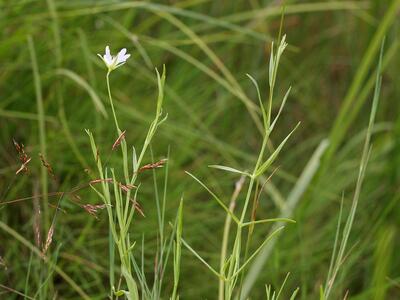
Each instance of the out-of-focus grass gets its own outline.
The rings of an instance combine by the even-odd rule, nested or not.
[[[0,2],[0,156],[0,202],[40,194],[45,185],[38,157],[45,143],[47,157],[57,176],[57,181],[48,180],[48,192],[68,190],[89,179],[86,168],[92,168],[90,148],[83,129],[90,128],[101,148],[110,147],[114,141],[111,111],[107,103],[103,64],[96,56],[108,43],[114,50],[127,46],[133,58],[111,78],[119,121],[129,143],[137,145],[143,140],[155,107],[156,84],[152,68],[166,64],[167,71],[165,110],[169,116],[152,145],[155,158],[165,157],[170,145],[170,157],[167,220],[175,216],[181,196],[185,195],[183,232],[186,241],[214,266],[218,266],[224,214],[203,190],[185,175],[184,170],[193,171],[220,195],[231,195],[237,176],[223,176],[206,166],[219,163],[244,170],[253,165],[261,141],[257,125],[260,115],[256,108],[256,94],[245,74],[249,73],[259,81],[262,95],[267,93],[269,42],[278,36],[281,7],[274,1],[217,1],[197,0],[162,3],[126,1],[18,1]],[[399,74],[398,1],[286,1],[284,28],[289,44],[277,80],[277,98],[281,99],[290,84],[292,91],[272,140],[278,142],[300,120],[301,125],[282,153],[276,164],[279,168],[266,192],[261,195],[258,218],[276,217],[311,155],[322,139],[330,135],[336,138],[335,151],[329,151],[329,163],[303,195],[294,210],[295,225],[288,226],[275,245],[251,295],[255,300],[264,295],[264,284],[269,283],[277,289],[290,271],[283,297],[300,286],[299,299],[316,299],[328,271],[342,195],[344,193],[344,216],[348,213],[357,176],[359,160],[371,103],[376,54],[365,60],[365,54],[377,30],[385,25],[386,44],[383,62],[383,79],[380,103],[373,138],[373,149],[349,243],[351,250],[342,267],[333,296],[340,299],[348,289],[350,299],[394,299],[399,297],[398,287],[400,259],[395,250],[399,245],[396,239],[399,215],[398,194],[400,152],[399,141],[400,120],[397,102],[400,92],[397,82]],[[65,200],[58,216],[53,248],[59,250],[57,267],[93,298],[104,299],[108,289],[108,239],[106,213],[100,213],[98,221],[78,207]],[[25,278],[28,268],[38,268],[38,259],[30,263],[30,247],[3,227],[0,234],[1,284],[34,295],[43,279],[40,273],[31,272],[28,286]],[[183,299],[214,299],[219,284],[187,250],[182,252],[179,293]],[[157,216],[152,185],[143,185],[140,201],[147,216],[136,223],[131,233],[140,241],[144,231],[147,273],[152,273],[154,263],[151,259],[156,248]],[[0,207],[1,221],[34,245],[34,219],[32,199]],[[12,138],[23,143],[32,157],[29,176],[14,176],[19,167]],[[76,291],[57,270],[52,278],[52,288],[65,298],[76,298]],[[27,41],[29,35],[34,42],[42,95],[37,99],[38,88]],[[88,191],[79,194],[85,203],[96,203],[97,199]],[[255,247],[270,229],[266,226],[253,237]],[[356,92],[352,92],[351,82],[360,77]],[[12,299],[18,297],[4,289],[2,296]],[[43,114],[36,107],[42,98]],[[58,199],[50,196],[48,202],[55,205]],[[102,104],[107,111],[108,121],[102,112]],[[50,205],[48,214],[53,215],[55,210]],[[165,284],[172,291],[172,281]],[[44,121],[45,131],[39,129]]]

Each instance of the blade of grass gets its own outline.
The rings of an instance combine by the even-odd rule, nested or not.
[[[287,136],[265,162],[258,168],[254,175],[255,176],[257,177],[262,175],[275,160],[278,155],[287,141],[300,124],[299,122],[295,127]]]
[[[226,258],[228,246],[229,238],[229,232],[230,232],[232,217],[227,213],[225,219],[223,235],[221,247],[220,262],[220,274],[225,276],[225,267],[227,263]],[[229,210],[233,213],[236,206],[236,202],[241,190],[242,190],[245,180],[245,176],[241,176],[241,178],[236,182],[234,191],[231,197],[229,206]],[[219,281],[219,293],[218,300],[224,300],[224,288],[225,282],[222,278]]]
[[[105,107],[100,98],[90,85],[80,76],[74,72],[70,70],[66,69],[56,69],[54,73],[60,76],[64,76],[70,79],[85,90],[89,95],[93,102],[95,109],[99,112],[106,118],[108,117]]]
[[[169,6],[161,4],[137,1],[132,1],[124,3],[115,3],[96,6],[94,8],[93,4],[89,4],[78,9],[71,9],[67,10],[63,9],[63,11],[59,13],[59,16],[65,18],[76,17],[95,14],[102,14],[100,13],[139,8],[146,9],[153,12],[166,12],[199,21],[236,32],[248,35],[261,41],[270,41],[271,39],[260,33],[241,26],[236,25],[230,22],[221,20],[221,18],[215,18],[211,16],[193,11],[187,10],[170,5]],[[47,13],[39,13],[28,16],[31,20],[40,19],[47,16]],[[61,4],[59,8],[63,8]]]
[[[252,175],[246,172],[241,171],[234,168],[220,165],[209,165],[208,167],[225,171],[229,172],[234,173],[240,174],[248,177],[252,177],[250,176]]]
[[[181,252],[182,233],[183,211],[183,199],[181,199],[180,204],[178,210],[178,220],[177,224],[176,237],[174,253],[174,282],[172,295],[171,300],[178,300],[179,298],[178,293],[177,293],[180,276]]]
[[[26,120],[39,121],[39,118],[37,114],[20,111],[16,111],[6,110],[0,109],[0,116],[3,117],[13,118]],[[56,118],[52,116],[44,116],[44,120],[55,125],[57,125],[58,122]]]
[[[184,246],[195,256],[206,266],[209,270],[219,278],[223,280],[224,280],[224,277],[215,270],[191,247],[190,246],[183,238],[181,239]]]
[[[241,97],[238,99],[242,100],[245,105],[258,128],[262,133],[263,129],[257,114],[258,108],[246,95],[237,81],[230,71],[225,65],[222,61],[215,53],[191,28],[187,26],[181,21],[172,15],[166,12],[159,12],[158,15],[164,18],[172,24],[178,28],[194,42],[207,56],[220,71],[233,88],[234,88]]]
[[[361,107],[361,103],[366,99],[357,97],[362,89],[366,76],[367,76],[376,55],[378,53],[381,42],[395,20],[400,6],[400,0],[393,0],[388,8],[379,25],[361,61],[360,65],[345,97],[342,104],[337,118],[336,119],[330,134],[330,146],[326,152],[321,172],[325,172],[332,158],[343,139],[349,127],[354,120]]]
[[[31,250],[30,255],[30,256],[29,260],[27,273],[25,283],[24,294],[27,295],[28,293],[29,283],[31,270],[32,264],[33,253]],[[27,296],[24,296],[24,299],[27,299]]]
[[[306,190],[319,167],[321,157],[329,145],[327,140],[323,140],[314,152],[289,195],[280,216],[282,218],[290,218],[293,214],[294,210],[302,196]],[[244,280],[242,293],[240,300],[248,299],[247,298],[252,288],[270,255],[273,249],[276,240],[274,240],[263,248],[252,264]],[[283,224],[276,223],[273,228],[274,230]]]
[[[219,197],[212,192],[205,184],[192,174],[190,172],[186,171],[185,171],[185,173],[192,177],[195,181],[196,181],[204,188],[209,192],[218,203],[231,217],[237,224],[239,224],[239,220],[226,206],[219,198]]]
[[[371,152],[371,147],[370,143],[372,131],[374,125],[379,99],[382,79],[381,74],[382,60],[383,56],[384,42],[382,42],[378,66],[377,68],[376,75],[375,89],[370,117],[364,145],[358,174],[357,181],[350,212],[343,230],[342,239],[339,246],[338,252],[332,272],[331,278],[327,278],[328,284],[324,292],[324,299],[328,299],[332,290],[334,282],[338,273],[339,269],[342,265],[345,257],[345,253],[350,234],[354,221],[358,205],[361,190],[365,175],[366,169]]]
[[[5,290],[20,296],[23,297],[24,297],[24,299],[34,300],[36,299],[29,296],[28,295],[11,288],[4,285],[0,284],[0,288],[1,288]]]
[[[301,3],[285,4],[285,15],[288,16],[294,14],[307,13],[318,12],[333,11],[342,10],[346,11],[359,10],[366,10],[370,4],[366,1],[333,1],[327,2],[323,2],[307,3]],[[235,23],[250,20],[259,19],[263,19],[267,18],[281,15],[282,11],[281,5],[277,5],[273,6],[268,6],[260,9],[242,12],[225,17],[224,20]]]
[[[42,252],[17,232],[6,224],[0,220],[0,228],[9,234],[18,241],[22,244],[28,248],[36,255],[52,268],[54,268],[54,271],[70,285],[72,289],[76,291],[83,299],[89,300],[91,299],[80,287],[74,280],[59,267],[46,257],[42,255]]]
[[[233,277],[237,276],[258,254],[270,240],[282,230],[284,229],[284,226],[282,226],[272,231],[272,232],[263,242],[254,252],[247,260],[247,261],[243,263],[243,265],[231,276]]]
[[[37,59],[34,43],[32,36],[28,36],[27,40],[29,49],[34,80],[34,84],[36,97],[37,110],[38,118],[39,138],[40,148],[40,153],[45,157],[47,157],[46,129],[45,124],[45,116],[43,102],[42,88],[40,76]],[[48,174],[45,168],[40,168],[41,180],[41,187],[43,198],[44,223],[46,228],[48,228],[50,223],[48,208]]]

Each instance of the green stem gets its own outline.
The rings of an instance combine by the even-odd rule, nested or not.
[[[245,202],[240,221],[240,223],[243,223],[246,214],[247,208],[249,203],[254,182],[256,178],[255,174],[256,174],[260,164],[264,155],[265,150],[269,135],[269,131],[267,131],[263,139],[263,143],[260,152],[259,156],[252,175],[247,193]]]
[[[113,103],[113,101],[111,93],[109,78],[109,76],[111,72],[109,70],[107,73],[106,79],[107,83],[108,97],[109,95],[110,104],[112,109],[114,120],[118,134],[122,133],[121,132],[117,119]]]
[[[38,64],[34,42],[32,36],[28,36],[28,46],[30,54],[36,96],[36,100],[38,119],[39,138],[40,148],[40,152],[46,159],[47,155],[46,128],[45,123],[45,114],[43,100],[42,87]],[[45,168],[40,169],[41,186],[43,197],[43,203],[44,219],[45,227],[48,228],[50,227],[50,219],[48,207],[48,174]]]
[[[228,213],[226,216],[224,227],[220,259],[220,274],[224,276],[224,267],[226,259],[228,245],[229,239],[229,235],[231,224],[232,218]],[[236,204],[236,200],[239,194],[241,187],[241,183],[238,183],[230,201],[229,209],[233,214]],[[225,282],[224,280],[220,278],[219,283],[219,294],[218,299],[220,300],[224,300],[224,294]]]

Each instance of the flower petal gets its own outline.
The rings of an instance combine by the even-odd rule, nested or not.
[[[126,54],[127,50],[128,49],[124,48],[120,50],[118,54],[119,55],[124,56]]]
[[[127,51],[126,48],[122,48],[124,49],[120,50],[117,56],[117,62],[115,63],[119,64],[125,62],[130,56],[130,54],[126,54]]]
[[[109,46],[106,46],[105,53],[104,57],[103,55],[104,60],[108,67],[109,66],[113,63],[113,57],[111,55]]]

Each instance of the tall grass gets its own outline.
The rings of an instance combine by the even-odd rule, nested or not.
[[[139,187],[135,186],[138,175],[142,167],[142,161],[155,134],[157,129],[166,118],[162,116],[162,108],[164,96],[165,67],[161,76],[156,69],[159,93],[157,100],[157,106],[155,118],[151,124],[138,157],[134,146],[132,149],[132,161],[128,163],[128,155],[127,144],[125,138],[125,132],[121,131],[115,111],[110,84],[110,71],[107,72],[106,78],[108,94],[117,133],[116,142],[113,146],[120,147],[122,154],[122,172],[124,179],[121,181],[117,179],[118,171],[114,168],[103,165],[99,150],[96,144],[92,133],[87,129],[94,158],[96,163],[101,186],[101,191],[91,184],[91,187],[99,196],[103,200],[108,214],[110,231],[112,236],[110,248],[112,253],[115,246],[121,262],[121,271],[128,289],[128,291],[120,290],[120,283],[113,282],[114,274],[114,266],[111,265],[110,275],[112,294],[119,296],[124,294],[130,299],[139,299],[139,295],[138,286],[134,277],[134,264],[132,256],[132,251],[135,247],[136,241],[132,241],[130,235],[130,228],[137,208],[136,203],[136,197]],[[162,238],[160,243],[164,243]],[[131,190],[136,189],[134,193]],[[133,199],[130,197],[134,194]]]
[[[103,150],[99,149],[91,132],[86,130],[89,137],[93,155],[97,168],[96,178],[90,182],[90,186],[103,201],[108,214],[110,235],[110,257],[113,257],[114,248],[118,254],[121,265],[120,270],[125,283],[115,282],[113,259],[110,260],[110,278],[111,290],[110,297],[124,295],[129,299],[156,299],[160,297],[162,277],[164,272],[163,260],[169,256],[164,253],[170,251],[164,239],[164,228],[165,198],[161,209],[157,194],[156,199],[159,224],[159,240],[161,251],[157,261],[155,278],[152,291],[148,287],[145,275],[138,267],[132,254],[137,242],[131,239],[130,230],[137,208],[137,196],[140,188],[136,184],[140,172],[162,166],[161,162],[142,166],[142,161],[153,139],[158,128],[166,119],[162,111],[164,95],[165,71],[160,75],[156,69],[158,88],[158,94],[155,117],[151,124],[138,157],[134,146],[132,150],[132,162],[128,160],[127,144],[125,139],[126,129],[122,132],[114,106],[110,82],[111,68],[106,73],[106,80],[108,95],[116,131],[116,140],[111,150],[121,147],[121,170],[108,166],[107,162],[103,163],[102,154]],[[237,217],[233,210],[228,208],[211,190],[192,174],[188,173],[206,189],[227,213],[227,222],[233,220],[236,225],[236,233],[232,249],[228,251],[228,239],[230,226],[226,225],[224,235],[223,254],[221,258],[221,268],[219,272],[209,265],[182,237],[182,200],[178,212],[177,221],[175,225],[176,237],[174,243],[174,286],[171,299],[178,299],[179,271],[182,244],[186,247],[207,266],[209,270],[219,278],[220,284],[219,299],[232,299],[236,291],[240,297],[242,288],[243,274],[247,266],[260,251],[283,227],[279,227],[268,236],[254,252],[250,252],[252,233],[256,224],[262,224],[272,222],[294,222],[290,219],[282,218],[256,220],[256,208],[259,196],[254,187],[259,177],[266,173],[295,129],[288,135],[268,158],[264,158],[268,140],[277,122],[290,91],[290,88],[284,98],[278,114],[272,118],[272,104],[274,97],[274,91],[280,59],[287,45],[284,35],[276,48],[272,45],[269,70],[269,97],[266,107],[262,100],[260,92],[256,81],[250,75],[249,77],[256,87],[263,119],[263,139],[259,155],[253,171],[249,173],[229,167],[218,165],[212,165],[211,167],[225,171],[236,173],[249,178],[248,188],[240,217]],[[254,203],[249,220],[247,215],[251,200]],[[248,233],[246,244],[242,246],[246,229]],[[101,190],[95,187],[95,183],[101,184]],[[118,179],[118,174],[123,174],[123,180]],[[139,284],[141,288],[141,298],[139,294]],[[127,286],[127,290],[123,290],[123,286]],[[158,271],[158,263],[161,267]],[[140,284],[136,283],[139,278]]]
[[[356,186],[350,211],[342,234],[342,238],[339,245],[339,232],[341,224],[343,199],[342,201],[339,216],[338,226],[333,250],[331,262],[328,273],[326,282],[321,299],[328,299],[330,295],[340,267],[344,263],[345,257],[345,253],[350,234],[353,224],[355,221],[355,216],[359,200],[361,188],[363,183],[368,162],[372,150],[371,141],[371,136],[376,116],[382,80],[381,73],[384,42],[382,42],[379,62],[376,73],[375,89],[370,117],[363,149]]]
[[[284,35],[275,51],[273,43],[272,45],[269,69],[269,96],[266,108],[261,98],[258,86],[255,80],[249,76],[255,85],[259,99],[259,103],[263,119],[263,126],[262,144],[257,161],[252,172],[250,173],[225,166],[217,165],[210,165],[214,168],[229,172],[237,173],[249,179],[249,184],[240,217],[237,217],[232,208],[228,208],[218,196],[196,177],[192,174],[188,173],[205,188],[227,213],[227,217],[222,247],[222,253],[219,272],[213,268],[197,253],[186,243],[183,244],[211,270],[219,279],[219,299],[232,299],[236,291],[241,296],[243,274],[247,266],[257,255],[264,246],[279,232],[283,229],[283,226],[278,228],[265,238],[261,244],[254,252],[250,253],[249,247],[252,237],[252,233],[256,224],[283,221],[292,222],[292,220],[283,218],[256,220],[256,208],[259,195],[255,189],[255,185],[258,178],[266,172],[274,161],[294,130],[287,136],[270,156],[267,160],[264,157],[267,143],[282,110],[281,108],[276,117],[272,120],[272,102],[274,98],[274,90],[277,74],[280,59],[287,45],[285,39]],[[232,248],[228,250],[227,238],[229,234],[231,220],[236,224],[236,232]],[[249,219],[248,215],[250,202],[253,201],[253,208]],[[282,108],[285,103],[289,93],[290,88],[282,102]],[[245,239],[245,230],[248,232],[245,245],[241,245]]]
[[[304,3],[293,1],[286,3],[284,30],[290,37],[290,46],[275,31],[283,26],[279,19],[282,8],[273,2],[251,1],[221,2],[192,0],[166,4],[135,1],[48,1],[8,1],[0,4],[0,24],[3,28],[0,49],[0,155],[0,298],[11,299],[106,299],[299,299],[395,299],[398,295],[396,270],[400,261],[395,253],[398,192],[398,110],[394,100],[399,97],[396,84],[399,41],[396,34],[399,1],[339,1]],[[107,43],[128,48],[132,56],[126,65],[108,74],[95,56]],[[381,53],[379,72],[384,78],[377,81],[373,70],[381,39],[387,34],[387,50]],[[367,103],[375,83],[376,92],[371,115]],[[24,146],[26,158],[15,152],[13,140]],[[155,66],[168,66],[168,80],[164,72],[154,72]],[[378,93],[381,98],[378,113],[376,107]],[[374,149],[370,151],[369,140],[374,140]]]

